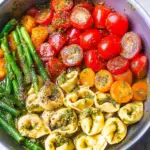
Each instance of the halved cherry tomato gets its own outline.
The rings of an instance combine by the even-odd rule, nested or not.
[[[93,14],[94,23],[96,28],[106,28],[106,27],[105,23],[108,16],[111,12],[111,10],[110,9],[105,7],[105,6],[100,5],[96,5],[94,9]]]
[[[130,32],[126,33],[123,37],[121,41],[122,50],[121,55],[126,58],[128,59],[132,59],[137,56],[142,48],[141,38],[135,33],[133,32]]]
[[[4,56],[4,52],[0,47],[0,58],[3,58]]]
[[[101,57],[107,60],[108,60],[119,54],[120,54],[121,50],[120,38],[114,35],[109,35],[111,36],[108,36],[102,39],[98,45],[98,50]]]
[[[118,57],[115,57],[108,61],[107,66],[108,69],[111,73],[116,75],[126,72],[129,67],[129,61],[121,56],[116,56]]]
[[[52,0],[50,4],[53,10],[58,11],[67,11],[71,10],[71,9],[73,6],[73,0]]]
[[[62,49],[60,53],[62,58],[63,63],[67,66],[75,66],[80,64],[83,58],[83,50],[80,46],[76,44],[72,44],[72,45],[67,46]]]
[[[37,50],[37,52],[41,58],[44,62],[47,62],[50,58],[51,57],[56,55],[56,51],[50,44],[45,42],[44,44],[43,42]]]
[[[74,8],[79,7],[81,7],[86,8],[91,14],[93,12],[94,8],[93,4],[85,1],[81,3],[76,5]]]
[[[56,32],[52,34],[51,34],[48,40],[48,43],[53,47],[54,47],[57,53],[58,54],[61,49],[65,44],[67,40],[67,36],[64,34],[60,32]]]
[[[100,31],[102,38],[106,37],[110,35],[109,31],[105,29],[101,29],[98,31]]]
[[[91,27],[93,23],[93,19],[92,16],[88,10],[82,7],[76,7],[78,8],[74,8],[71,14],[70,18],[72,26],[76,28],[81,29],[81,30],[86,29]]]
[[[80,34],[81,34],[80,30],[79,30],[75,28],[72,28],[68,30],[67,33],[69,40],[68,38],[68,42],[69,46],[71,44],[79,44],[80,42]]]
[[[147,56],[143,54],[139,54],[138,56],[134,58],[131,62],[131,67],[132,71],[136,78],[137,77],[139,79],[141,79],[145,77],[147,73],[148,65],[148,60]]]
[[[54,57],[51,57],[48,62],[47,65],[47,69],[49,73],[53,76],[59,76],[62,72],[66,70],[66,66],[58,59]]]
[[[58,29],[62,28],[60,29],[66,29],[70,27],[71,26],[70,19],[70,13],[66,11],[60,12],[62,11],[57,11],[59,12],[55,12],[54,15],[53,19],[52,20],[52,24]]]
[[[39,10],[35,7],[32,7],[28,9],[26,13],[26,14],[31,16],[34,17],[35,17],[35,16],[38,11]]]
[[[49,9],[44,9],[39,11],[38,11],[35,16],[35,19],[37,23],[43,25],[47,25],[52,21],[53,15],[53,11]]]
[[[106,27],[110,33],[120,36],[122,36],[127,32],[128,28],[128,20],[126,16],[120,13],[116,12],[112,13],[109,14],[107,19],[106,20]]]
[[[93,49],[97,48],[97,46],[102,37],[101,36],[101,32],[100,34],[99,30],[95,29],[88,29],[80,35],[80,46],[84,49],[86,50]]]
[[[51,34],[55,32],[56,30],[55,26],[51,24],[50,23],[47,27],[49,35],[50,34]]]
[[[95,71],[98,71],[106,68],[106,61],[102,58],[100,56],[97,50],[89,50],[91,51],[87,51],[84,57],[84,61],[85,65]]]

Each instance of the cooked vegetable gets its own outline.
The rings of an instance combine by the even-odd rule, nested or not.
[[[0,58],[3,58],[4,56],[4,52],[0,47]]]
[[[13,37],[12,32],[8,35],[8,38],[10,50],[11,52],[15,52],[17,49],[17,47]]]
[[[4,58],[0,58],[0,80],[2,80],[6,77],[6,73],[5,64]]]
[[[145,80],[142,80],[138,81],[132,85],[133,96],[133,100],[136,101],[143,101],[147,99],[148,87],[148,85],[146,81]]]
[[[131,86],[126,82],[121,80],[119,81],[117,81],[112,84],[110,91],[112,98],[118,103],[126,103],[130,101],[133,97],[133,94]]]
[[[101,92],[108,92],[110,89],[113,82],[113,78],[110,72],[106,70],[100,70],[100,71],[96,73],[95,80],[95,85],[97,89]]]
[[[95,86],[94,85],[95,74],[93,70],[90,68],[86,68],[82,70],[82,73],[81,71],[79,78],[80,76],[80,84],[83,85],[91,87]]]

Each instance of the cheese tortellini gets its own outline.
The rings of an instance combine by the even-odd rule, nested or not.
[[[89,136],[83,133],[82,133],[78,135],[77,135],[74,140],[74,143],[77,150],[104,150],[106,148],[107,144],[107,143],[103,136],[100,134],[92,136]]]
[[[66,97],[64,99],[64,104],[66,107],[70,107],[80,112],[85,108],[90,107],[94,104],[94,100],[96,99],[96,96],[94,92],[89,89],[90,88],[85,86],[81,86],[75,89],[74,90],[74,91],[66,95]]]
[[[67,138],[66,137],[61,135],[62,134],[56,133],[52,133],[46,138],[45,143],[45,150],[74,150],[75,148],[73,143],[71,139]]]
[[[116,117],[111,117],[113,118],[109,118],[105,123],[105,125],[102,131],[102,134],[106,140],[109,144],[116,144],[120,142],[125,138],[127,131],[127,127],[120,119]]]
[[[117,112],[119,110],[120,106],[120,104],[116,103],[111,97],[111,95],[106,93],[96,92],[95,106],[101,110],[102,112],[106,112],[110,113]]]
[[[33,138],[39,138],[50,133],[50,132],[49,128],[45,125],[41,118],[36,114],[29,114],[22,116],[18,121],[18,125],[17,123],[18,129],[21,135],[26,137]]]
[[[84,109],[82,113],[80,115],[80,121],[81,127],[83,131],[84,132],[88,135],[94,135],[100,133],[104,126],[104,117],[102,113],[99,109],[91,107],[89,108]]]
[[[131,102],[133,103],[129,103],[124,106],[119,110],[118,114],[121,119],[124,123],[128,125],[133,124],[141,120],[143,115],[143,103],[141,102]]]
[[[39,104],[42,108],[46,110],[50,110],[50,111],[60,107],[63,105],[63,101],[64,95],[62,91],[58,86],[53,83],[49,81],[46,81],[45,84],[40,90],[38,94],[38,98]]]
[[[70,135],[76,132],[78,128],[78,121],[77,116],[75,112],[75,111],[70,108],[60,108],[60,109],[53,111],[47,111],[43,112],[42,117],[46,125],[49,126],[49,127],[51,131],[61,133],[63,135],[68,134],[66,135]]]
[[[78,71],[74,70],[76,71],[69,72],[71,73],[66,73],[66,71],[63,72],[57,79],[58,84],[66,93],[70,93],[76,86],[78,82]]]

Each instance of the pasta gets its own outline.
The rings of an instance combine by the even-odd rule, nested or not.
[[[72,92],[66,95],[66,97],[64,99],[64,104],[66,107],[70,107],[80,112],[85,108],[90,107],[94,104],[94,101],[96,97],[94,93],[94,92],[91,91],[88,87],[84,86],[80,86],[77,88]]]
[[[94,135],[100,133],[104,126],[104,117],[102,113],[99,109],[91,107],[89,108],[84,109],[80,116],[80,121],[81,127],[83,131],[84,132],[88,135]]]
[[[141,102],[131,102],[133,103],[129,103],[124,106],[119,110],[118,115],[125,124],[130,125],[136,123],[142,119],[143,113],[143,103]]]
[[[69,73],[63,72],[57,79],[58,85],[67,93],[71,92],[76,86],[78,81],[78,71],[74,70],[76,71],[73,71]]]
[[[104,127],[102,131],[102,134],[106,140],[109,144],[116,144],[122,141],[125,137],[127,133],[127,127],[120,119],[116,117],[111,117],[113,118],[109,118],[106,122]]]

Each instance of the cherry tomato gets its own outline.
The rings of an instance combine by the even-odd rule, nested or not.
[[[38,11],[35,16],[35,19],[37,23],[43,25],[47,25],[52,21],[53,15],[53,11],[49,9],[44,9],[39,11]]]
[[[62,72],[66,70],[66,66],[58,59],[54,57],[51,57],[48,62],[47,65],[47,69],[49,73],[53,76],[59,76]]]
[[[83,52],[82,48],[78,45],[77,44],[74,44],[67,46],[62,49],[60,53],[62,58],[63,63],[67,66],[75,66],[80,64],[83,58]]]
[[[84,49],[86,50],[93,49],[97,48],[97,46],[102,37],[101,36],[101,32],[100,34],[99,30],[95,29],[88,29],[82,33],[80,37],[80,46]]]
[[[104,6],[100,5],[96,5],[95,7],[92,16],[93,14],[94,23],[96,28],[106,28],[106,27],[105,23],[108,16],[111,12],[112,11]]]
[[[106,61],[102,58],[100,56],[97,50],[89,50],[91,51],[87,51],[85,55],[84,60],[85,65],[95,71],[98,71],[106,68]]]
[[[79,4],[78,4],[73,8],[80,7],[86,8],[91,14],[93,12],[94,8],[93,4],[85,1],[86,2],[83,2]]]
[[[51,46],[55,48],[57,55],[61,49],[65,44],[67,40],[67,36],[64,34],[60,32],[56,32],[52,34],[51,34],[48,40],[48,42]]]
[[[68,30],[67,33],[69,40],[68,38],[68,42],[69,46],[71,44],[79,44],[80,42],[80,34],[81,34],[80,30],[79,30],[75,28],[72,28]]]
[[[27,15],[31,15],[29,16],[35,17],[36,13],[37,15],[38,9],[36,7],[32,7],[28,9],[26,13]]]
[[[59,12],[55,12],[54,15],[53,20],[52,18],[52,23],[57,29],[61,28],[62,29],[66,29],[70,27],[71,26],[70,19],[70,13],[66,11],[61,12],[60,10]]]
[[[112,13],[109,14],[107,19],[106,20],[106,27],[110,33],[120,36],[122,36],[127,32],[128,28],[128,20],[126,16],[120,13],[116,12]]]
[[[88,10],[82,7],[76,7],[78,8],[74,8],[71,14],[70,18],[72,26],[74,27],[83,30],[81,29],[86,29],[91,27],[93,23],[93,19],[92,16]]]
[[[128,59],[132,59],[137,56],[142,48],[141,38],[135,33],[133,32],[130,32],[126,33],[123,37],[121,41],[122,50],[121,55],[126,58]]]
[[[101,29],[98,31],[100,31],[102,38],[103,38],[110,35],[109,31],[105,29]]]
[[[67,11],[71,10],[71,9],[73,6],[73,0],[52,0],[50,4],[53,10],[58,11]]]
[[[46,62],[50,59],[49,58],[56,55],[56,51],[50,44],[45,42],[44,44],[43,42],[37,50],[37,52],[43,61]]]
[[[107,66],[108,69],[112,74],[117,75],[123,73],[127,71],[129,67],[129,60],[126,59],[121,56],[116,56],[118,57],[115,57],[112,59],[108,61]]]
[[[111,36],[108,36],[102,39],[98,45],[98,50],[101,57],[107,60],[108,60],[119,54],[120,54],[121,50],[120,38],[114,35],[109,35]]]
[[[131,62],[131,67],[132,71],[136,78],[137,77],[139,79],[141,79],[145,77],[147,73],[148,65],[148,59],[146,55],[144,54],[139,54],[138,56],[134,58]]]

